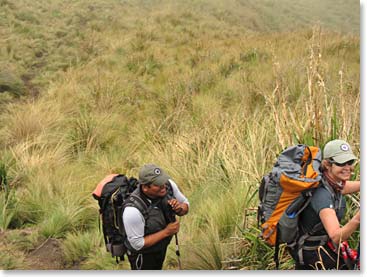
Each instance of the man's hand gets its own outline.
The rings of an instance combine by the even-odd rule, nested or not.
[[[167,236],[170,236],[175,234],[178,233],[180,226],[179,221],[177,220],[174,222],[170,223],[166,226],[165,231],[167,232]]]
[[[189,208],[188,204],[184,203],[180,203],[177,199],[172,199],[168,200],[168,202],[169,206],[170,205],[172,209],[178,216],[182,216],[187,214],[189,209]]]
[[[180,226],[179,221],[174,221],[176,222],[170,223],[163,229],[155,233],[148,235],[144,237],[144,247],[142,248],[147,248],[154,245],[160,241],[164,239],[177,233],[178,233],[179,229]]]
[[[183,210],[182,204],[176,199],[170,199],[169,201],[168,199],[168,204],[170,205],[172,209],[176,214],[180,214]]]

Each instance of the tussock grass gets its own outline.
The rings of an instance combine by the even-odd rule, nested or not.
[[[9,246],[12,246],[12,248],[17,250],[18,251],[22,251],[27,253],[32,250],[34,250],[39,243],[39,241],[40,237],[37,229],[36,228],[32,229],[33,228],[26,228],[22,229],[18,229],[10,230],[9,231],[6,235],[3,241]]]
[[[52,237],[56,238],[60,238],[64,237],[69,232],[77,230],[82,230],[85,224],[85,209],[82,205],[78,204],[74,208],[71,203],[65,202],[67,203],[56,204],[52,204],[54,205],[53,209],[46,212],[43,220],[39,224],[39,231],[41,235],[47,238]]]
[[[36,103],[33,101],[25,103],[20,107],[11,103],[7,108],[6,111],[1,113],[1,124],[6,127],[1,129],[2,143],[6,146],[10,146],[19,144],[23,142],[31,141],[44,134],[50,132],[51,129],[57,125],[57,123],[62,117],[57,108],[57,106],[44,105],[46,104],[41,102]]]
[[[7,193],[1,193],[0,196],[0,232],[2,232],[8,229],[11,224],[15,221],[15,216],[18,202],[17,204],[18,199],[17,199],[14,191],[11,191]]]
[[[126,256],[125,260],[116,265],[116,261],[106,252],[103,239],[102,230],[94,229],[95,230],[84,232],[70,232],[66,237],[63,243],[62,247],[67,267],[71,269],[77,266],[77,267],[85,270],[92,269],[101,269],[105,270],[120,269],[129,269],[130,267]]]
[[[81,264],[78,268],[82,269],[83,270],[129,270],[130,266],[127,260],[118,264],[116,264],[116,262],[114,258],[112,258],[110,254],[106,252],[105,248],[103,247],[99,247],[95,252],[90,255],[88,259]]]
[[[31,173],[36,170],[41,170],[45,168],[51,169],[67,163],[70,159],[70,152],[68,144],[61,140],[55,144],[51,142],[45,142],[45,138],[39,138],[34,141],[27,141],[20,143],[15,146],[10,148],[11,155],[17,167],[11,169],[19,174],[27,174]]]
[[[25,256],[23,252],[19,251],[13,251],[12,249],[0,247],[0,268],[3,270],[13,270],[26,269],[25,265],[24,264]]]
[[[199,232],[197,238],[195,239],[183,249],[183,253],[184,253],[182,258],[183,268],[188,269],[201,270],[199,269],[213,270],[217,270],[222,269],[222,265],[221,261],[223,260],[222,248],[222,244],[218,236],[218,232],[214,226],[211,228],[206,229],[205,233],[202,231]]]
[[[82,233],[68,233],[63,243],[63,252],[65,257],[65,261],[69,264],[72,265],[86,260],[90,253],[100,246],[103,243],[100,232],[96,232],[92,233],[88,232]]]

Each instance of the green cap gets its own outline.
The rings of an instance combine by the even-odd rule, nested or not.
[[[340,163],[344,163],[351,160],[356,160],[357,158],[353,153],[351,148],[349,144],[345,141],[341,140],[332,140],[327,143],[324,148],[323,155],[324,159],[327,159],[332,158],[335,162]]]
[[[166,184],[170,177],[158,166],[153,164],[146,164],[140,169],[139,176],[139,180],[141,184],[153,184],[161,186],[165,184]]]

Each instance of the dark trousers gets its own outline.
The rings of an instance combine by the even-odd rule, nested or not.
[[[128,255],[128,257],[130,264],[132,270],[161,270],[165,259],[166,253],[167,248],[164,249],[158,252],[146,253],[136,254],[132,254]]]

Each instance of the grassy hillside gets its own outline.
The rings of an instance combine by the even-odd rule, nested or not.
[[[60,254],[59,264],[49,264],[49,268],[88,269],[111,269],[126,268],[126,264],[116,265],[105,251],[102,236],[98,230],[97,203],[90,197],[94,187],[108,173],[119,172],[136,177],[141,164],[153,161],[166,169],[190,200],[190,214],[181,220],[180,242],[183,268],[188,269],[273,269],[272,250],[257,239],[256,212],[258,183],[262,175],[270,169],[275,157],[284,146],[299,143],[307,143],[321,146],[329,139],[338,137],[349,140],[358,154],[360,103],[359,3],[352,1],[293,1],[289,0],[187,1],[119,1],[115,0],[71,1],[14,1],[0,0],[0,24],[3,42],[0,46],[0,174],[2,181],[0,208],[0,269],[19,269],[41,267],[35,258],[42,247],[57,243]],[[178,268],[173,245],[168,254],[165,268]],[[292,263],[284,253],[282,269],[292,268]]]
[[[191,36],[213,31],[218,31],[216,39],[224,39],[228,33],[239,36],[261,32],[290,31],[319,24],[329,30],[358,35],[359,31],[359,3],[355,1],[339,1],[266,0],[258,1],[252,0],[210,1],[206,0],[194,1],[132,1],[61,1],[57,0],[49,1],[42,0],[37,2],[26,0],[14,1],[0,0],[0,22],[2,42],[0,48],[0,92],[2,92],[0,100],[4,101],[13,96],[26,95],[36,96],[47,85],[70,67],[83,64],[104,53],[109,48],[105,39],[114,35],[129,36],[138,28],[173,25],[165,31],[184,32],[189,35],[186,39],[191,40]],[[11,92],[6,98],[4,92]],[[180,30],[184,25],[187,30]],[[151,24],[150,19],[156,24]]]

